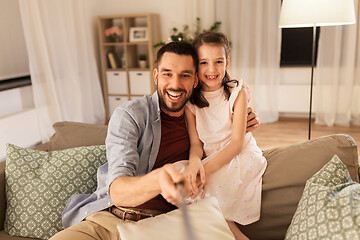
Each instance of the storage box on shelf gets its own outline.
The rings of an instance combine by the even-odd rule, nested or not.
[[[119,105],[129,100],[148,94],[152,94],[155,90],[155,85],[151,74],[155,64],[155,53],[154,44],[160,41],[160,35],[159,16],[155,14],[146,13],[145,14],[98,16],[99,39],[101,63],[102,83],[107,119],[109,119],[114,109]],[[146,59],[146,63],[145,68],[139,64],[139,58]]]

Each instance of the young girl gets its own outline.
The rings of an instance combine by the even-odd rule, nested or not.
[[[191,146],[190,150],[189,163],[184,173],[192,185],[193,196],[197,196],[200,183],[204,184],[203,194],[207,192],[218,199],[219,204],[231,230],[237,239],[248,239],[237,227],[234,222],[245,225],[255,222],[260,218],[262,176],[265,170],[267,163],[256,143],[251,132],[246,133],[246,120],[248,101],[248,94],[244,85],[243,81],[231,80],[227,72],[229,64],[229,43],[224,34],[216,32],[205,32],[194,39],[193,45],[197,51],[199,58],[198,74],[199,80],[199,86],[195,89],[192,97],[187,105],[186,112]],[[204,154],[206,158],[202,160]]]

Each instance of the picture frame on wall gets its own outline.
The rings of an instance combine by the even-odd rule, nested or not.
[[[131,27],[130,30],[130,36],[129,40],[130,42],[134,42],[147,41],[148,39],[148,31],[147,27]]]

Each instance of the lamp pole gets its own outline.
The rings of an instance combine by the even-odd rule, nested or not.
[[[314,23],[313,30],[313,37],[312,54],[312,63],[311,78],[310,95],[310,101],[309,118],[309,125],[308,140],[310,140],[311,136],[311,125],[312,107],[312,101],[313,83],[314,74],[315,58],[315,52],[316,34],[316,23]]]

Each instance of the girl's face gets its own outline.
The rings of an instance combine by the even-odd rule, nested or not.
[[[225,49],[222,45],[218,44],[202,44],[198,49],[199,62],[198,75],[200,80],[202,81],[203,85],[202,87],[204,91],[213,91],[217,90],[221,87],[221,83],[229,64],[229,57],[226,57]]]

